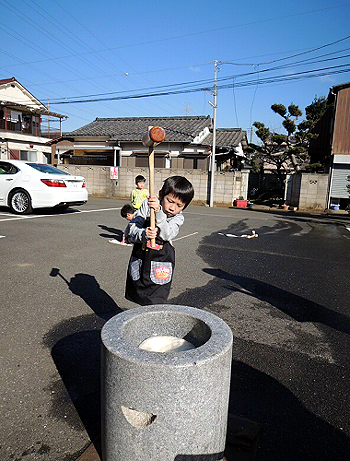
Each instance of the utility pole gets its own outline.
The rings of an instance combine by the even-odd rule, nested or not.
[[[50,116],[48,113],[48,136],[50,139]],[[48,99],[48,111],[50,111],[50,104]]]
[[[213,92],[214,100],[214,104],[210,100],[209,103],[213,108],[213,143],[212,147],[211,168],[210,193],[210,201],[209,206],[213,208],[214,198],[214,184],[215,162],[216,140],[216,120],[217,98],[217,65],[218,61],[216,59],[214,62],[214,94]]]

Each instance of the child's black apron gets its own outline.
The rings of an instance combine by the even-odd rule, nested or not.
[[[143,243],[135,243],[133,249],[130,259],[128,268],[125,295],[127,299],[139,304],[144,305],[161,304],[166,303],[168,298],[175,265],[175,252],[174,247],[169,243],[156,238],[156,247],[150,248],[150,241]]]

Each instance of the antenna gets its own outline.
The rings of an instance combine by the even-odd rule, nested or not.
[[[185,112],[185,115],[188,116],[190,115],[190,112],[195,113],[195,110],[194,112],[191,108],[190,110],[190,104],[192,103],[187,102],[186,105],[186,109],[185,111],[181,111],[182,113]]]

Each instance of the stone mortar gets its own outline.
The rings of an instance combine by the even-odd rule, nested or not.
[[[176,305],[156,305],[135,308],[116,315],[105,324],[101,332],[102,344],[102,461],[219,461],[223,459],[226,439],[233,339],[231,330],[225,322],[213,314],[192,307]],[[160,353],[141,350],[138,346],[150,336],[173,336],[191,341],[196,347],[188,351]]]

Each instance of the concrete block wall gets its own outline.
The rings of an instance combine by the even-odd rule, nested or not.
[[[301,173],[303,174],[293,174],[287,184],[288,189],[287,197],[290,197],[290,205],[298,207],[299,210],[309,210],[322,211],[327,208],[328,174]]]
[[[135,188],[135,177],[140,174],[146,176],[146,188],[149,189],[149,175],[148,168],[137,167],[118,167],[118,179],[110,179],[110,167],[106,166],[84,165],[63,164],[58,166],[59,169],[71,174],[84,176],[86,181],[87,188],[90,195],[100,196],[110,198],[129,199],[131,190]],[[243,171],[239,172],[216,172],[214,178],[214,203],[228,205],[232,205],[233,200],[241,196],[247,198],[249,171]],[[171,169],[161,168],[155,170],[155,193],[157,194],[166,178],[176,175],[184,176],[193,184],[195,192],[194,202],[208,203],[209,199],[210,179],[210,173],[203,170],[177,169]]]
[[[299,201],[299,209],[304,210],[310,209],[315,210],[325,210],[327,207],[327,202],[328,178],[329,178],[327,174],[321,174],[303,173],[301,183]]]
[[[118,167],[118,179],[110,180],[110,167],[106,166],[72,165],[59,165],[58,168],[71,174],[85,176],[87,187],[90,195],[110,198],[129,199],[131,190],[135,188],[135,177],[140,174],[146,176],[146,188],[149,189],[149,178],[148,167]],[[328,174],[303,173],[301,174],[292,174],[287,184],[286,198],[289,205],[298,207],[299,210],[323,210],[327,208]],[[239,172],[216,172],[214,176],[214,203],[232,206],[233,201],[241,196],[247,200],[248,191],[249,171],[245,170]],[[160,190],[165,179],[170,176],[179,175],[184,176],[193,184],[195,191],[194,202],[201,203],[209,203],[210,183],[210,173],[204,170],[174,169],[159,168],[155,170],[155,194]]]

